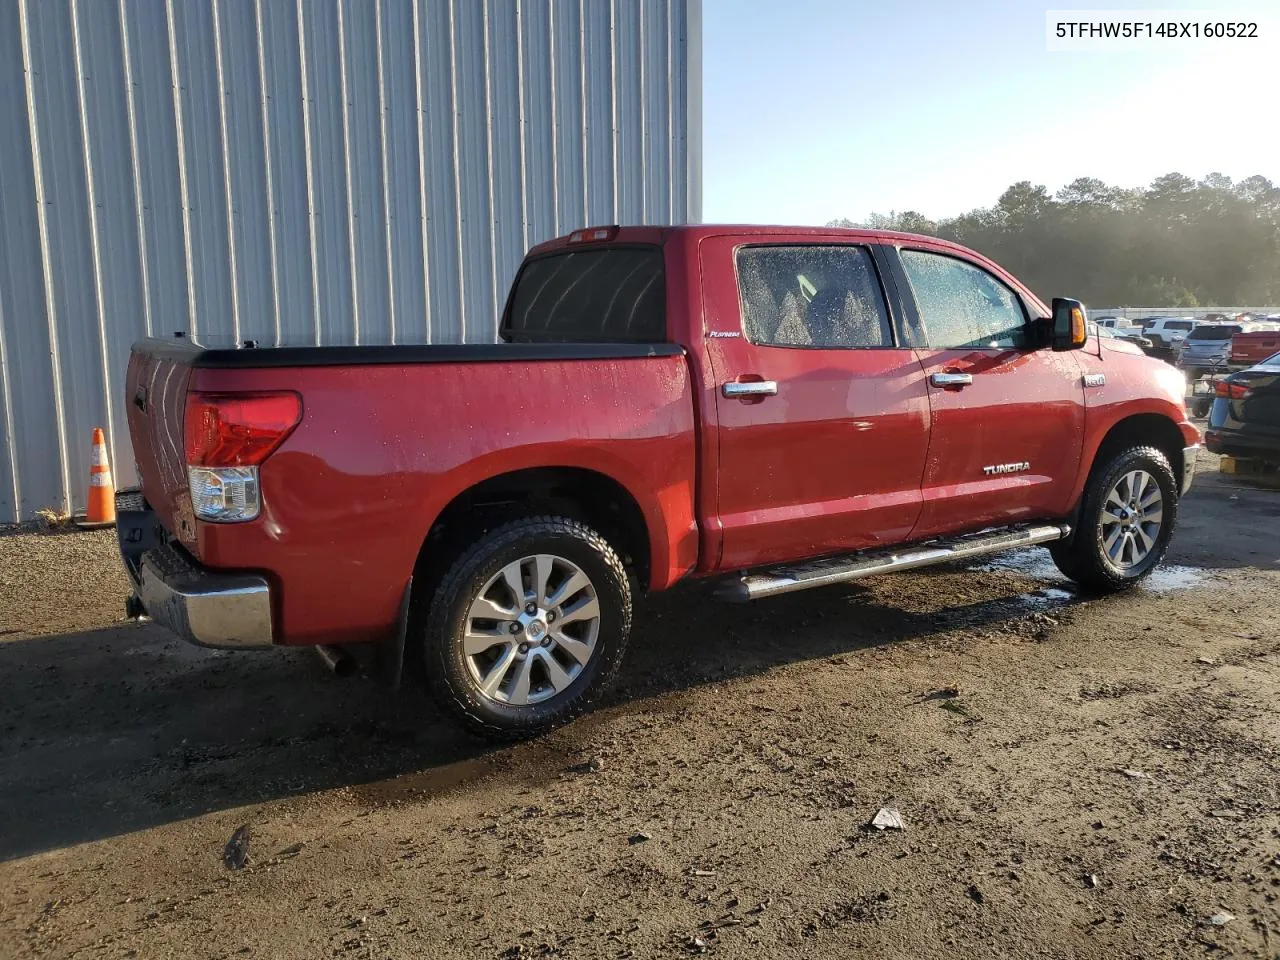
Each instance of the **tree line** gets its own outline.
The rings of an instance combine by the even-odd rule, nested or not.
[[[1047,301],[1051,296],[1072,296],[1090,305],[1191,307],[1280,305],[1280,188],[1261,175],[1238,181],[1216,172],[1198,180],[1173,172],[1140,189],[1119,188],[1090,177],[1076,179],[1052,195],[1044,186],[1021,180],[1006,189],[994,206],[976,209],[952,218],[934,221],[916,211],[873,213],[863,225],[844,219],[830,221],[827,226],[891,229],[939,236],[978,250],[1014,273]]]

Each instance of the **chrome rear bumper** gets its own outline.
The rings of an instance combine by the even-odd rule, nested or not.
[[[267,580],[260,575],[218,572],[202,568],[180,550],[164,542],[156,535],[154,516],[136,491],[123,491],[117,495],[117,513],[122,559],[144,613],[179,637],[200,646],[237,649],[272,646],[273,641],[270,590]]]
[[[269,647],[272,643],[270,592],[268,582],[261,576],[241,574],[219,574],[198,568],[172,548],[162,547],[142,555],[136,588],[138,597],[147,614],[176,635],[198,645],[221,648]]]

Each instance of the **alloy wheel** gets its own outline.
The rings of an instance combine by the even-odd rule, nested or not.
[[[1157,543],[1163,520],[1163,496],[1157,480],[1147,470],[1137,469],[1121,475],[1107,495],[1098,524],[1098,536],[1104,551],[1111,564],[1125,573],[1142,563],[1150,554]]]
[[[486,581],[469,605],[462,642],[468,672],[477,692],[487,699],[510,706],[524,706],[546,701],[567,689],[581,673],[593,655],[600,630],[600,603],[592,581],[580,567],[562,556],[538,554],[510,562]]]

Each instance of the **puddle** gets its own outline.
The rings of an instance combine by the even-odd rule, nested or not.
[[[1043,588],[1032,592],[1019,595],[1016,599],[1020,604],[1035,607],[1045,607],[1054,606],[1069,602],[1076,598],[1076,594],[1072,591],[1067,589],[1053,588]]]
[[[1189,588],[1197,585],[1206,579],[1210,571],[1193,567],[1161,564],[1142,584],[1142,588],[1155,592],[1167,592]]]
[[[1031,548],[998,555],[969,569],[980,572],[1012,572],[1034,579],[1066,584],[1071,583],[1057,570],[1047,550]],[[1206,580],[1213,571],[1188,566],[1161,564],[1142,582],[1140,589],[1158,593],[1162,593],[1191,588]],[[1075,594],[1069,589],[1046,587],[1032,593],[1022,595],[1019,599],[1025,602],[1047,604],[1063,602],[1072,598]]]
[[[1042,549],[1025,549],[999,554],[969,569],[980,572],[1015,572],[1034,579],[1068,582],[1064,576],[1058,571],[1047,551]]]

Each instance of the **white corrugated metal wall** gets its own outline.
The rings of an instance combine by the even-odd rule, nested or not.
[[[121,386],[130,345],[138,337],[184,330],[202,342],[323,343],[490,342],[507,286],[526,247],[586,224],[695,222],[700,216],[700,0],[0,0],[0,521],[29,518],[38,507],[82,508],[87,484],[91,428],[106,429],[118,485],[134,480]]]

